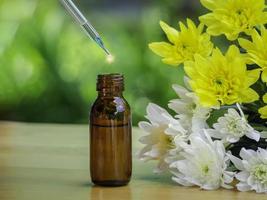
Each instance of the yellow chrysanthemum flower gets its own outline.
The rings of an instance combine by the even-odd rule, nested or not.
[[[190,61],[185,63],[185,71],[190,78],[189,82],[193,90],[199,98],[202,105],[206,107],[218,106],[227,104],[228,105],[236,103],[249,103],[259,99],[258,94],[252,89],[249,87],[253,84],[258,80],[260,71],[259,69],[247,71],[246,65],[244,57],[240,54],[239,49],[232,44],[224,57],[219,49],[215,49],[210,57],[205,58],[200,55],[195,55],[195,61]]]
[[[165,32],[170,43],[164,42],[154,42],[149,44],[150,49],[156,54],[163,57],[162,62],[173,66],[177,66],[180,64],[194,59],[194,54],[198,53],[204,57],[206,57],[210,55],[213,49],[213,45],[210,40],[210,36],[206,33],[203,33],[204,24],[200,24],[197,28],[194,22],[187,18],[187,28],[183,23],[179,23],[180,28],[180,32],[173,28],[168,25],[162,21],[160,21],[160,25],[164,32]]]
[[[261,29],[261,35],[254,29],[251,36],[253,42],[252,42],[248,40],[240,38],[239,40],[238,40],[241,47],[245,49],[247,52],[248,57],[251,62],[255,63],[261,67],[262,69],[262,73],[261,77],[264,82],[267,82],[267,47],[266,49],[267,41],[267,31],[263,26]]]
[[[265,7],[265,0],[201,0],[202,5],[208,9],[213,12],[207,14],[200,17],[200,21],[208,26],[207,31],[209,34],[217,36],[218,35],[225,34],[228,40],[234,40],[238,37],[241,32],[243,32],[249,35],[251,31],[255,26],[260,25],[267,23],[267,12],[264,11]]]
[[[259,113],[261,114],[261,118],[266,119],[267,119],[267,105],[263,107],[259,109]],[[265,102],[267,104],[267,92],[263,97],[264,104]]]

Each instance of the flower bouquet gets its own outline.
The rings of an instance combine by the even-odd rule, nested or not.
[[[202,5],[211,12],[199,17],[200,24],[196,25],[192,20],[187,19],[186,24],[179,22],[180,31],[175,29],[161,21],[160,25],[170,42],[156,42],[149,44],[150,49],[162,58],[163,63],[173,66],[183,67],[185,72],[185,87],[178,85],[172,85],[179,98],[170,101],[168,107],[177,114],[173,117],[163,108],[151,103],[147,107],[147,121],[140,122],[139,127],[147,134],[139,139],[145,146],[139,153],[139,158],[144,161],[157,160],[158,164],[155,170],[156,174],[167,170],[172,173],[172,180],[183,186],[198,186],[203,189],[212,190],[222,187],[229,189],[236,188],[241,191],[253,190],[259,193],[267,193],[267,129],[267,89],[266,85],[267,79],[267,30],[264,26],[267,22],[267,12],[265,12],[266,5],[264,0],[200,0]],[[212,41],[211,36],[225,36],[230,44],[224,54]],[[237,181],[233,181],[235,177]]]

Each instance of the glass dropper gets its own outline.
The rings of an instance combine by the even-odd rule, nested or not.
[[[108,56],[111,56],[110,52],[107,50],[100,36],[91,24],[85,17],[77,7],[71,0],[60,0],[62,4],[69,13],[79,24],[85,31],[91,39],[97,43],[105,52]]]

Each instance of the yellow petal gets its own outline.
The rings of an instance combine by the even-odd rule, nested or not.
[[[264,7],[265,1],[266,0],[256,0],[258,1],[254,2],[253,6],[255,9],[259,9],[263,10],[265,6]]]
[[[212,10],[216,9],[217,5],[216,6],[216,1],[214,0],[200,0],[201,4],[205,7],[210,10]]]
[[[220,105],[220,104],[218,100],[216,99],[214,95],[212,95],[208,94],[206,90],[200,90],[200,89],[196,91],[197,94],[200,100],[201,105],[205,107],[221,106]]]
[[[240,55],[235,58],[232,58],[234,59],[228,61],[229,64],[228,65],[231,69],[232,67],[231,72],[232,74],[239,78],[239,80],[243,80],[244,81],[248,80],[247,77],[247,68],[245,62],[243,61],[245,61]],[[247,83],[248,85],[248,82]]]
[[[218,61],[218,59],[221,60],[225,60],[223,55],[219,48],[215,48],[213,51],[212,56],[216,58]]]
[[[262,119],[267,119],[267,106],[265,106],[261,108],[257,111],[261,114],[261,116]]]
[[[261,25],[260,29],[261,33],[261,35],[263,38],[267,38],[267,32],[264,26],[265,25]],[[267,16],[267,11],[265,14],[266,18]]]
[[[187,31],[187,27],[181,22],[179,22],[180,30],[182,32],[186,32]]]
[[[257,100],[259,100],[259,96],[257,92],[250,88],[248,88],[248,89],[242,92],[240,96],[241,100],[240,104],[241,103],[249,103],[253,102]]]
[[[242,38],[239,38],[238,41],[241,47],[245,49],[246,50],[253,49],[254,48],[254,44],[250,41]]]
[[[162,57],[169,57],[173,55],[175,50],[173,46],[171,44],[164,42],[154,42],[149,44],[149,48],[156,54]]]
[[[234,95],[231,95],[226,98],[224,98],[225,104],[230,105],[234,104],[234,103],[238,102],[239,96],[236,94],[232,94]]]
[[[252,38],[254,45],[256,45],[258,47],[263,46],[262,41],[262,39],[259,33],[254,29],[252,32],[254,32],[252,34]]]
[[[231,60],[230,61],[234,59],[235,59],[240,56],[240,52],[237,46],[233,45],[231,45],[228,50],[226,54],[227,59]]]
[[[189,29],[196,30],[197,28],[193,21],[191,19],[187,18],[187,25]]]
[[[179,59],[178,59],[174,57],[166,57],[168,58],[163,58],[162,61],[164,63],[175,67],[182,63],[184,61]]]
[[[267,83],[267,68],[263,69],[261,76],[262,81]]]
[[[253,69],[255,70],[251,70],[247,71],[247,74],[248,86],[250,86],[254,84],[259,79],[260,73],[261,70],[259,69]]]
[[[225,33],[225,37],[226,36],[228,40],[233,41],[237,39],[239,35],[239,33],[236,33],[233,32],[229,33]]]
[[[169,26],[169,25],[162,21],[160,21],[160,25],[162,29],[165,33],[168,39],[171,43],[175,44],[177,40],[177,38],[179,34],[177,30]]]
[[[267,103],[267,92],[263,97],[264,104],[265,103]]]
[[[210,69],[210,65],[209,61],[200,55],[199,54],[195,54],[194,58],[195,60],[195,64],[198,69],[198,72],[200,74],[196,76],[199,76],[200,75],[204,77],[208,74],[208,72]],[[194,79],[198,79],[198,77],[191,77]]]
[[[197,76],[197,74],[198,74],[194,68],[195,64],[193,61],[188,61],[184,63],[184,69],[187,75],[191,78]]]
[[[203,15],[199,17],[200,22],[204,23],[204,24],[209,26],[212,25],[216,25],[217,19],[215,17],[213,13],[210,13]]]
[[[204,27],[205,25],[202,23],[201,22],[197,28],[200,35],[203,31],[204,29]],[[210,40],[210,36],[206,33],[202,35],[207,35],[208,39],[209,40]]]

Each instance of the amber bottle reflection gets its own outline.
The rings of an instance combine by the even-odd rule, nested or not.
[[[97,185],[110,186],[115,186],[126,185],[130,180],[132,168],[131,135],[131,113],[130,108],[122,93],[124,89],[124,83],[123,76],[119,74],[98,75],[97,86],[98,96],[91,109],[90,118],[90,169],[92,182]]]

